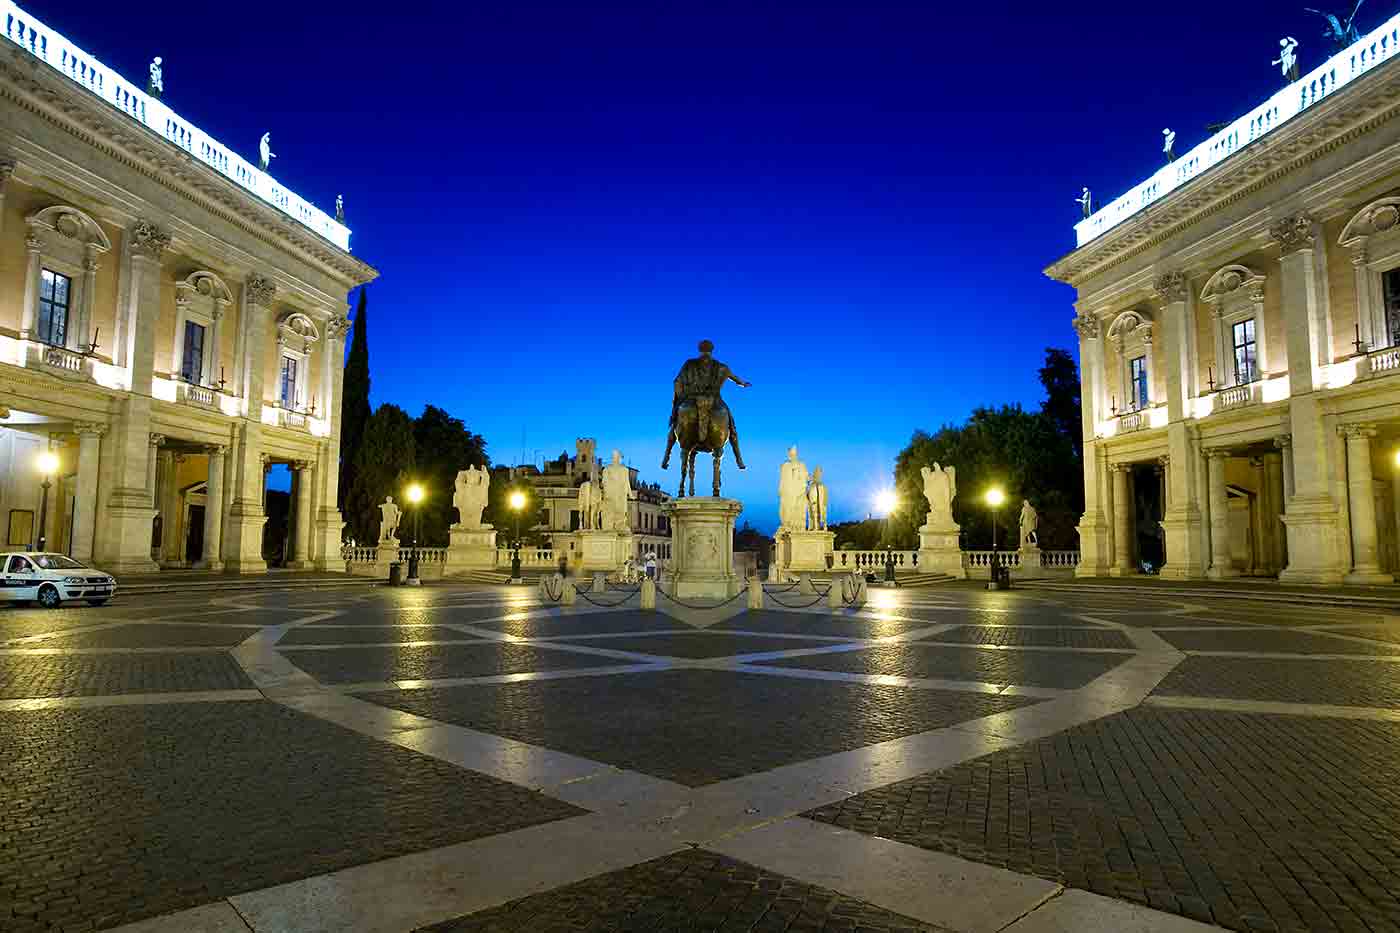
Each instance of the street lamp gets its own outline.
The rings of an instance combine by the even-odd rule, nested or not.
[[[881,539],[886,551],[885,560],[885,582],[893,585],[896,581],[892,543],[889,539],[888,530],[888,521],[890,513],[896,508],[897,500],[894,491],[886,489],[878,492],[875,498],[875,510],[881,514]]]
[[[59,468],[59,458],[50,450],[46,450],[38,456],[37,465],[43,478],[37,550],[41,552],[45,551],[47,546],[46,534],[48,494],[52,484],[52,478]]]
[[[512,561],[511,582],[518,582],[522,580],[521,573],[520,542],[520,514],[526,503],[526,496],[522,491],[516,490],[511,492],[508,501],[510,509],[514,512],[515,536],[515,546]]]
[[[423,487],[417,483],[413,483],[406,489],[406,497],[413,509],[414,515],[414,526],[413,541],[409,554],[408,576],[406,581],[407,585],[422,585],[419,576],[419,555],[418,551],[421,531],[421,503],[425,495]]]
[[[998,510],[1005,501],[1005,493],[998,487],[993,487],[985,493],[984,499],[992,512],[992,552],[990,564],[990,578],[988,589],[1001,589],[1001,570],[996,537],[998,518]]]

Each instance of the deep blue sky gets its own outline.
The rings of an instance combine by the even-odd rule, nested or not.
[[[350,7],[330,2],[211,4],[150,0],[135,18],[128,4],[32,0],[25,7],[110,65],[142,83],[151,55],[164,56],[167,103],[250,160],[262,131],[272,131],[275,176],[327,211],[344,192],[354,252],[382,271],[369,296],[373,399],[416,411],[433,401],[486,437],[494,462],[555,455],[591,434],[672,488],[678,472],[659,473],[672,376],[702,336],[754,388],[729,388],[749,471],[727,469],[725,493],[746,500],[745,517],[766,528],[775,523],[778,463],[790,442],[826,470],[836,518],[863,516],[911,431],[962,419],[975,404],[1040,401],[1036,372],[1046,345],[1075,348],[1070,289],[1044,279],[1040,269],[1072,248],[1078,188],[1087,183],[1103,203],[1157,167],[1162,126],[1177,128],[1181,152],[1205,137],[1205,123],[1231,119],[1281,85],[1271,61],[1282,34],[1296,35],[1305,72],[1326,57],[1318,20],[1292,5],[1008,4],[761,2],[541,3],[511,0]],[[1394,11],[1380,2],[1362,11],[1363,32]]]

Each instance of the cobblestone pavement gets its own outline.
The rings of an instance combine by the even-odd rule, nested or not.
[[[1376,612],[1231,599],[1065,591],[991,593],[969,586],[873,591],[864,611],[746,611],[702,631],[664,613],[542,606],[532,588],[427,587],[170,595],[94,608],[0,609],[0,930],[95,930],[200,905],[225,912],[226,926],[173,920],[172,930],[356,930],[370,912],[378,929],[505,930],[1129,930],[1158,933],[1171,913],[1237,930],[1400,931],[1400,624]]]
[[[556,890],[514,901],[499,907],[424,928],[424,933],[530,933],[628,931],[666,933],[677,931],[752,931],[756,933],[784,933],[788,931],[860,931],[864,933],[939,933],[936,928],[819,887],[805,884],[726,857],[694,849],[600,876]]]
[[[1035,702],[1029,699],[806,680],[710,670],[676,670],[607,677],[366,694],[365,699],[440,721],[449,722],[574,754],[692,786],[702,785],[944,726]]]

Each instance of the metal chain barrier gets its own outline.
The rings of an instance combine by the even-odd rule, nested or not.
[[[812,607],[824,601],[830,591],[830,586],[825,590],[821,590],[812,602],[804,604],[792,604],[786,603],[774,597],[773,601],[784,608],[795,609],[803,609]]]
[[[561,575],[555,574],[541,577],[540,582],[543,595],[551,602],[558,602],[562,601],[564,586],[564,581]],[[552,588],[556,583],[558,587],[557,592]]]
[[[738,593],[722,602],[712,606],[691,604],[676,598],[667,593],[658,586],[657,591],[658,595],[662,596],[674,603],[685,608],[696,610],[709,610],[721,608],[736,600],[747,596],[747,587],[742,587]]]
[[[628,595],[621,599],[609,602],[596,600],[592,598],[584,590],[579,590],[575,592],[578,597],[595,606],[605,608],[613,608],[625,604],[631,600],[636,591],[629,592]]]

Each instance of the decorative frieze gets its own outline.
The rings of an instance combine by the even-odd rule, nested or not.
[[[1159,275],[1154,282],[1153,288],[1160,299],[1167,304],[1186,301],[1189,283],[1185,274],[1177,269]]]

